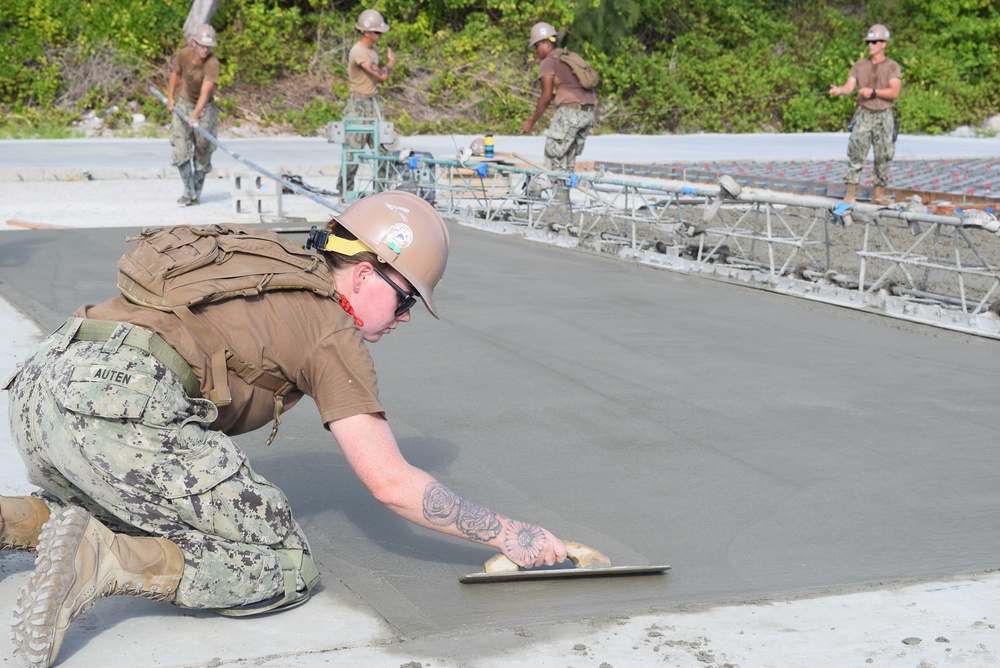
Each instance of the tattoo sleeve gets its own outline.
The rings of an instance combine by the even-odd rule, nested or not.
[[[462,498],[438,482],[432,482],[426,486],[423,499],[423,516],[434,526],[445,527],[453,524],[463,536],[478,542],[487,543],[500,535],[502,528],[499,515],[475,503]]]

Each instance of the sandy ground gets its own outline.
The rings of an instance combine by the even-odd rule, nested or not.
[[[122,665],[175,666],[295,666],[348,665],[446,668],[450,666],[564,666],[605,668],[631,666],[830,666],[864,665],[912,667],[1000,665],[1000,574],[987,571],[938,582],[888,583],[853,592],[816,592],[815,597],[767,601],[666,614],[639,609],[627,617],[541,625],[526,620],[522,627],[489,633],[398,641],[384,622],[358,609],[321,600],[283,614],[239,623],[209,615],[187,614],[140,600],[126,599],[103,602],[74,623],[92,630],[67,646],[63,666]],[[220,222],[235,218],[227,180],[220,177],[207,183],[203,206],[186,208],[174,206],[180,181],[154,180],[3,183],[0,193],[0,226],[9,231],[29,227],[98,227]],[[0,377],[5,378],[41,334],[35,324],[0,299]],[[7,619],[18,591],[27,579],[30,562],[23,554],[5,553],[0,560],[0,618]],[[29,492],[5,419],[0,430],[0,492],[7,494]],[[286,214],[317,222],[329,215],[327,209],[298,197],[285,198]],[[324,620],[323,638],[302,630],[318,617]],[[332,179],[324,177],[305,180],[316,187],[332,187]],[[14,665],[5,650],[0,650],[0,666]],[[0,393],[0,406],[6,414],[6,393]],[[0,259],[4,252],[4,234],[0,234]]]

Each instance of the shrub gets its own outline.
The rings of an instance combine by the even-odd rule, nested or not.
[[[772,129],[796,132],[841,130],[855,108],[854,100],[828,96],[829,85],[843,83],[852,62],[864,56],[863,29],[878,21],[893,29],[889,55],[902,65],[904,88],[895,110],[906,132],[946,132],[960,124],[974,124],[999,111],[1000,88],[1000,11],[994,0],[882,0],[800,3],[771,0],[677,0],[668,4],[652,0],[539,0],[535,3],[500,0],[386,0],[378,6],[392,27],[380,46],[396,50],[399,63],[383,93],[390,116],[401,132],[517,132],[538,101],[537,65],[526,43],[531,24],[543,19],[568,34],[569,46],[583,54],[601,74],[599,132],[749,132]],[[166,120],[165,110],[142,90],[147,80],[165,81],[166,64],[184,38],[180,35],[190,0],[5,0],[0,5],[0,110],[12,118],[5,126],[20,134],[25,122],[44,126],[46,116],[60,120],[79,111],[123,107],[127,100],[139,100],[149,119]],[[358,13],[369,6],[317,0],[229,0],[212,21],[219,31],[222,71],[218,98],[227,118],[288,126],[308,135],[339,114],[346,97],[346,54],[356,37],[353,27]]]

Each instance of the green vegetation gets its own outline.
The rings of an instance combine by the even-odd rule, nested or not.
[[[1000,9],[995,0],[881,0],[799,3],[786,0],[599,0],[383,0],[376,5],[392,27],[381,43],[397,52],[398,66],[384,91],[387,113],[402,133],[516,133],[537,99],[536,66],[526,41],[531,24],[542,19],[566,31],[566,44],[589,59],[602,76],[600,132],[684,132],[828,131],[842,129],[854,109],[853,100],[828,96],[829,85],[843,83],[852,62],[865,55],[862,33],[871,23],[886,23],[893,32],[888,52],[903,68],[904,91],[896,106],[904,132],[935,134],[978,123],[1000,111]],[[5,0],[0,5],[0,137],[70,137],[74,121],[93,111],[111,131],[129,133],[132,113],[142,113],[155,123],[167,123],[166,110],[145,91],[149,83],[165,90],[171,55],[180,45],[190,0]],[[225,125],[252,124],[309,135],[340,115],[347,95],[345,56],[355,39],[354,22],[364,5],[333,0],[224,0],[213,22],[219,32],[223,75],[219,95]]]

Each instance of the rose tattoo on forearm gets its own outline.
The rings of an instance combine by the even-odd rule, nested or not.
[[[463,535],[474,541],[486,543],[497,537],[503,529],[498,515],[475,503],[462,498],[438,482],[432,482],[426,486],[423,499],[423,515],[431,524],[442,527],[454,524]]]

